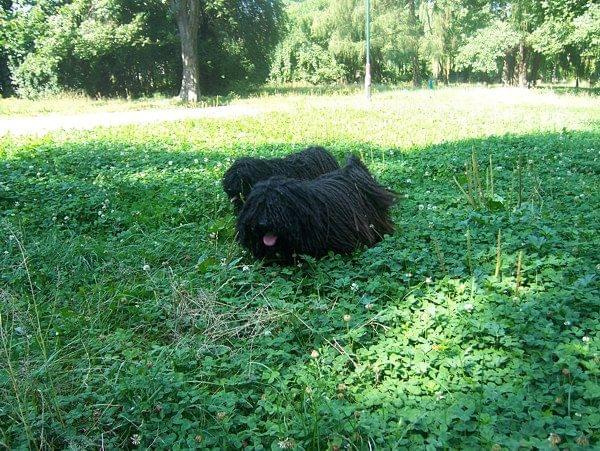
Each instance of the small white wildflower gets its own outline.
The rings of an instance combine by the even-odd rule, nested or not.
[[[131,443],[135,446],[139,445],[141,442],[141,440],[139,434],[134,434],[131,438]]]
[[[409,184],[413,183],[412,182],[412,181],[409,177],[407,180],[406,178],[406,183]]]
[[[249,265],[243,265],[242,267],[242,271],[249,271],[250,269]]]
[[[312,350],[310,355],[311,355],[312,358],[315,359],[319,357],[319,352],[316,350]]]
[[[471,312],[472,311],[474,307],[472,303],[465,303],[463,307],[467,312]]]
[[[203,160],[205,164],[206,163],[208,162],[208,158],[205,157]]]
[[[221,261],[221,266],[226,266],[226,258],[222,258]]]
[[[410,278],[412,277],[412,273],[407,273],[406,272],[405,277]]]
[[[200,161],[196,158],[195,160],[194,158],[194,164],[198,164],[199,162]]]
[[[271,336],[272,334],[270,330],[265,330],[263,333],[263,335],[267,336]]]
[[[69,216],[65,216],[64,219],[65,221],[69,220]]]
[[[586,335],[587,336],[582,337],[582,341],[586,343],[590,342],[591,338],[590,337]]]
[[[563,324],[566,326],[570,326],[571,324],[571,322],[567,320],[566,322],[565,320]]]
[[[426,277],[425,281],[427,284],[431,284],[432,282],[432,278],[430,277]]]
[[[424,176],[428,177],[429,175],[430,177],[430,172],[428,171],[427,170],[424,174]]]
[[[282,449],[290,449],[294,448],[295,444],[294,440],[289,438],[287,438],[283,440],[278,442],[278,446]],[[223,75],[222,78],[224,77]]]
[[[169,161],[168,162],[169,167],[170,166],[173,165],[173,161],[171,160]]]
[[[373,308],[373,304],[371,303],[369,303],[365,305],[365,307],[367,310],[371,310]]]
[[[425,206],[423,204],[419,204],[418,207],[419,210],[424,210]]]
[[[30,171],[32,169],[34,169],[34,167],[35,166],[31,165],[29,167]]]
[[[4,253],[4,255],[8,255],[9,253],[9,252],[5,250]]]
[[[405,195],[404,193],[404,198],[408,199],[409,198],[409,194],[407,192]]]
[[[352,291],[356,292],[358,289],[359,288],[357,283],[353,282],[355,283],[352,283],[350,288],[351,288]]]
[[[148,271],[150,270],[150,266],[148,264],[144,264],[146,265],[143,265],[143,269],[144,271]]]

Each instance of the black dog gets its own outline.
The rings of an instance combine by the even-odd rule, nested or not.
[[[340,168],[335,158],[323,147],[309,147],[309,148],[282,158],[264,159],[245,157],[236,160],[223,176],[223,188],[238,212],[252,188],[256,183],[274,176],[283,176],[301,180],[310,180]]]
[[[361,245],[372,246],[381,240],[384,234],[391,234],[395,228],[389,217],[389,209],[396,201],[396,194],[377,183],[358,157],[352,155],[344,167],[309,181],[302,181],[284,177],[274,177],[256,184],[247,199],[239,215],[237,223],[238,240],[258,258],[279,259],[290,262],[295,254],[304,254],[316,257],[323,256],[329,251],[345,254],[350,253]]]

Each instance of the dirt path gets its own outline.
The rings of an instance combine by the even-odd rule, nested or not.
[[[268,112],[269,108],[259,108],[247,105],[229,105],[225,106],[202,108],[186,108],[154,109],[137,111],[84,113],[75,115],[60,115],[56,114],[41,116],[14,118],[0,118],[0,136],[11,135],[25,135],[29,134],[42,135],[52,131],[64,129],[89,129],[97,127],[107,127],[131,124],[142,124],[202,118],[231,118],[255,115]]]

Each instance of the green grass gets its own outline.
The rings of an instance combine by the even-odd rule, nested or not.
[[[268,97],[255,102],[281,102],[283,112],[229,120],[205,120],[0,140],[0,447],[95,448],[134,447],[240,449],[383,449],[414,448],[487,449],[546,448],[588,449],[600,447],[600,106],[594,98],[515,90],[451,89],[435,91],[394,91],[377,94],[368,108],[359,96]],[[284,268],[257,263],[234,242],[234,216],[219,184],[227,164],[240,155],[279,156],[315,143],[329,147],[340,159],[349,152],[359,153],[376,176],[404,196],[393,212],[398,231],[372,249]]]

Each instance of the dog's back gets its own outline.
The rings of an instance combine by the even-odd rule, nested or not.
[[[233,201],[237,208],[241,207],[242,203],[256,183],[274,176],[282,176],[300,180],[311,180],[329,172],[339,169],[339,163],[324,147],[314,146],[282,158],[265,158],[243,157],[236,160],[226,172],[223,178],[223,187],[229,198]]]
[[[370,202],[377,206],[378,211],[388,209],[396,203],[397,199],[397,194],[391,190],[384,187],[376,181],[368,169],[360,159],[355,155],[348,156],[347,165],[343,169],[352,179],[360,181],[359,185],[362,191],[368,198]]]

